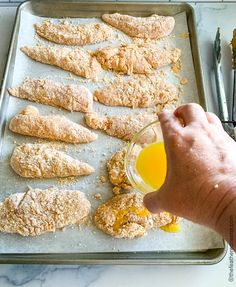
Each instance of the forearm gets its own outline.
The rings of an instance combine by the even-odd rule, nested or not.
[[[223,238],[229,243],[232,248],[236,251],[236,187],[235,176],[224,175],[222,176],[217,175],[217,177],[214,177],[205,184],[203,185],[204,193],[200,192],[202,195],[199,202],[196,206],[196,217],[191,219],[196,222],[207,226],[213,229],[222,235]]]
[[[234,251],[236,251],[236,196],[235,196],[231,198],[231,199],[225,207],[224,207],[216,220],[215,230],[222,235],[225,240],[227,241]]]
[[[221,234],[224,239],[229,243],[232,248],[236,251],[236,185],[234,176],[226,176],[226,179],[219,183],[219,187],[212,192],[211,193],[211,198],[208,198],[208,204],[215,202],[214,207],[211,213],[212,215],[212,220],[207,220],[210,224],[209,226]]]

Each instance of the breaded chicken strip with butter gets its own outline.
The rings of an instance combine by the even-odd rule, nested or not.
[[[36,236],[48,232],[54,232],[58,229],[61,229],[68,225],[75,224],[82,224],[88,216],[91,208],[90,202],[86,198],[85,194],[77,190],[58,190],[55,186],[44,190],[36,188],[37,189],[30,189],[24,193],[15,193],[6,198],[0,205],[0,231],[6,233],[16,233],[25,236]]]
[[[149,229],[153,228],[153,220],[152,215],[143,205],[143,197],[136,193],[129,193],[115,196],[105,203],[99,206],[96,211],[94,216],[94,220],[97,227],[106,233],[114,237],[119,238],[126,238],[131,239],[145,235]]]
[[[71,121],[64,116],[58,115],[50,115],[46,116],[40,115],[38,109],[32,106],[27,106],[18,114],[14,116],[11,120],[9,125],[9,129],[14,132],[19,134],[41,138],[45,139],[56,140],[62,141],[70,143],[88,143],[97,139],[97,135],[81,125]]]
[[[151,213],[144,207],[143,202],[143,196],[140,194],[131,192],[133,193],[117,195],[113,197],[105,203],[100,205],[97,209],[94,216],[94,221],[96,225],[99,229],[112,236],[116,238],[126,238],[131,239],[144,236],[147,232],[149,230],[153,228],[165,227],[172,223],[176,217],[167,212],[163,212],[156,214]]]

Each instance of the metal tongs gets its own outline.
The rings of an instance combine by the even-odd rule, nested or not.
[[[235,105],[236,103],[236,29],[234,29],[233,32],[233,37],[231,42],[232,48],[232,60],[233,78],[234,78],[233,83],[233,89],[232,106],[232,117],[231,117],[234,128],[236,127],[235,115],[236,109]]]
[[[219,116],[224,128],[229,135],[234,138],[234,130],[232,126],[233,120],[230,120],[228,110],[227,103],[224,86],[222,69],[221,62],[221,45],[220,32],[220,28],[217,29],[216,37],[214,43],[214,68],[216,84],[216,89],[218,101],[219,109]]]

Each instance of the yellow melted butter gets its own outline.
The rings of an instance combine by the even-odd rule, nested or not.
[[[164,226],[163,226],[159,228],[166,232],[175,233],[176,233],[180,232],[181,228],[179,224],[177,222],[177,217],[175,216],[173,216],[172,222],[171,222],[168,224]]]
[[[136,168],[139,174],[142,178],[144,182],[153,188],[158,190],[161,187],[165,180],[167,169],[166,152],[165,154],[164,142],[154,143],[147,146],[140,152],[136,161]],[[181,228],[180,226],[176,221],[176,217],[174,217],[171,223],[159,228],[166,232],[175,233],[180,232]]]
[[[137,158],[136,163],[136,168],[143,181],[150,186],[155,189],[159,189],[162,185],[164,182],[166,176],[167,166],[166,155],[163,141],[159,143],[154,143],[147,146],[140,152]]]
[[[127,215],[132,212],[136,214],[137,216],[141,217],[145,217],[149,215],[150,214],[148,210],[145,208],[141,208],[131,207],[126,209],[118,211],[118,213],[116,215],[116,219],[113,225],[113,229],[116,231],[120,229],[120,228],[126,221],[126,215]]]
[[[170,223],[164,226],[162,226],[159,228],[166,232],[175,233],[176,233],[180,232],[181,229],[179,224],[177,223]]]

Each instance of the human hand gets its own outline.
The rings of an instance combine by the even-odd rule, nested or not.
[[[220,121],[213,113],[205,113],[203,109],[197,104],[187,104],[177,108],[174,113],[169,111],[164,111],[159,114],[159,119],[161,124],[167,157],[167,174],[166,179],[162,187],[158,191],[147,194],[144,198],[144,204],[151,212],[156,213],[162,210],[168,211],[174,214],[211,227],[223,233],[227,232],[222,225],[227,225],[221,220],[225,220],[227,211],[231,207],[231,203],[236,202],[236,144],[227,134],[223,129]],[[236,208],[234,214],[236,218]]]

